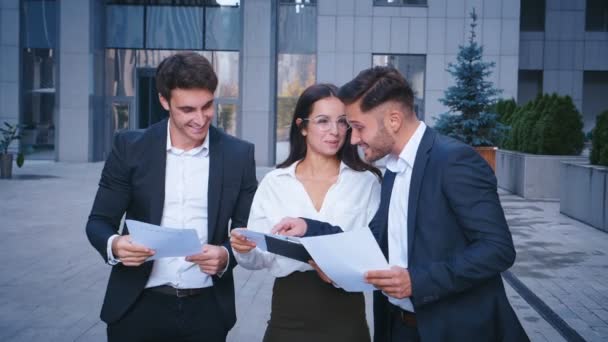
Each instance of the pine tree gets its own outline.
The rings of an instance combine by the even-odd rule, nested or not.
[[[502,92],[494,87],[493,83],[485,79],[491,74],[495,63],[482,61],[483,47],[477,43],[475,29],[477,25],[477,15],[474,8],[470,15],[471,21],[471,30],[467,45],[459,47],[459,52],[457,58],[457,63],[449,63],[447,70],[455,79],[456,83],[445,91],[444,96],[440,101],[449,108],[449,112],[441,114],[438,118],[435,127],[440,133],[453,137],[473,146],[494,146],[503,139],[507,129],[498,119],[498,115],[491,110],[496,102],[496,97]]]

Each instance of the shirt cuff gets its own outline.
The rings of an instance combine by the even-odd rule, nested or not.
[[[227,263],[225,267],[222,271],[217,273],[217,276],[221,278],[225,273],[228,270],[230,262],[230,254],[227,248],[223,246],[219,246],[221,247],[226,251],[227,255]]]
[[[114,257],[112,250],[112,244],[115,238],[119,237],[120,236],[116,234],[111,236],[108,240],[107,245],[107,256],[108,258],[107,263],[110,265],[116,265],[121,262],[120,261],[120,260]]]

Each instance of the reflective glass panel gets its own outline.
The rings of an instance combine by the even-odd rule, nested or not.
[[[57,21],[56,5],[55,1],[43,0],[31,1],[23,1],[23,21],[22,25],[23,31],[23,38],[22,47],[27,48],[56,48],[56,25]]]
[[[398,70],[405,78],[408,81],[414,92],[414,109],[419,119],[424,120],[424,83],[425,79],[426,57],[423,55],[373,55],[372,65],[377,66],[392,66]]]
[[[117,48],[143,48],[144,26],[144,6],[133,6],[111,5],[106,7],[106,46]]]
[[[277,76],[277,107],[276,130],[276,162],[279,163],[286,159],[289,149],[289,131],[296,103],[301,93],[309,86],[315,83],[316,77],[316,55],[279,54],[277,60],[278,65]]]
[[[279,7],[278,30],[278,49],[279,53],[287,53],[310,54],[316,52],[317,36],[317,26],[316,22],[317,10],[315,5],[283,5]]]
[[[206,21],[205,19],[205,50],[240,50],[241,44],[241,20],[240,15],[241,11],[239,7],[207,7],[205,10]]]
[[[237,104],[223,103],[218,103],[216,111],[216,115],[217,127],[221,129],[225,132],[231,135],[236,136],[237,108]]]
[[[148,6],[146,17],[146,48],[153,49],[182,49],[203,50],[203,7],[180,7],[158,6]]]
[[[54,150],[55,132],[54,119],[55,97],[55,60],[54,49],[24,49],[22,55],[22,91],[23,100],[21,109],[22,113],[20,122],[22,126],[20,145],[23,152],[36,159],[54,159]]]

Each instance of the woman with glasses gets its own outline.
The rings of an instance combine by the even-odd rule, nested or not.
[[[354,145],[350,144],[350,128],[344,112],[344,104],[337,98],[337,88],[330,84],[319,84],[308,87],[301,95],[296,105],[290,131],[290,152],[288,158],[262,180],[254,197],[247,229],[268,234],[272,228],[283,217],[306,217],[350,228],[365,229],[375,213],[379,203],[381,174],[379,170],[361,160]],[[280,341],[298,342],[303,341],[370,341],[370,336],[365,316],[365,301],[362,293],[348,293],[321,279],[309,264],[266,252],[256,248],[254,243],[245,239],[237,230],[232,230],[231,243],[237,260],[242,267],[253,270],[267,268],[276,278],[273,289],[271,316],[264,338],[265,342]]]

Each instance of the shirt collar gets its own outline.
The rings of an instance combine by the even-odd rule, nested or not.
[[[426,127],[425,122],[420,122],[420,123],[416,130],[404,147],[398,157],[393,155],[389,155],[386,165],[387,169],[393,172],[397,173],[401,173],[405,171],[407,167],[413,168],[417,152],[419,146],[425,131]]]
[[[209,154],[209,140],[208,138],[210,133],[208,130],[207,136],[204,140],[203,144],[192,149],[187,151],[178,148],[173,146],[171,142],[170,123],[170,120],[167,121],[167,132],[166,151],[178,155],[185,155],[194,156],[199,155],[206,158]]]
[[[278,169],[277,171],[277,175],[287,175],[296,178],[296,174],[295,173],[297,165],[303,160],[300,160],[293,163],[289,166],[285,168]],[[341,162],[339,172],[340,176],[342,174],[344,170],[350,168],[343,162]]]

